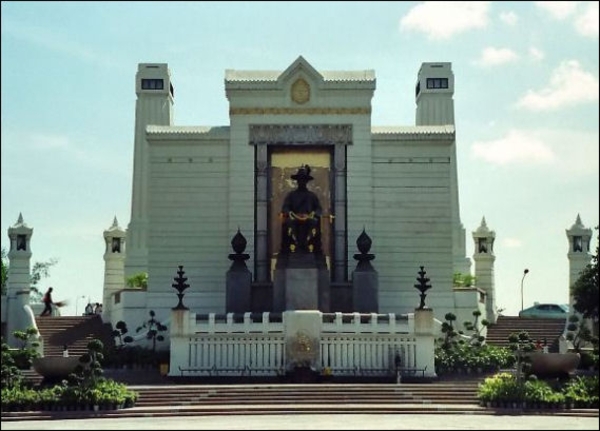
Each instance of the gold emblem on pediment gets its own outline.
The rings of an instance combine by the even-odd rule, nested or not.
[[[299,78],[292,84],[291,91],[291,96],[293,101],[299,104],[304,104],[310,100],[310,85],[303,78]]]

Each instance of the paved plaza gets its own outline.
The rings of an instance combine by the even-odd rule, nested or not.
[[[555,416],[547,415],[496,415],[448,414],[379,414],[375,415],[361,414],[354,415],[350,414],[290,414],[288,415],[238,415],[120,418],[19,421],[2,422],[1,429],[6,430],[160,430],[321,430],[430,430],[434,429],[453,430],[599,430],[598,417]]]

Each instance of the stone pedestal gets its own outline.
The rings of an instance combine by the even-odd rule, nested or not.
[[[279,257],[275,271],[273,290],[273,307],[275,312],[282,312],[290,310],[314,310],[329,311],[329,273],[326,266],[320,264],[318,257],[312,254],[299,254]]]
[[[432,309],[426,308],[421,309],[415,309],[414,316],[414,331],[416,342],[416,363],[419,368],[425,368],[424,377],[436,377],[434,360],[435,356],[434,348],[435,344],[434,321],[434,314]]]
[[[356,243],[360,253],[354,255],[354,259],[358,261],[357,266],[352,275],[353,291],[353,311],[364,313],[379,313],[378,300],[378,274],[370,262],[376,257],[369,252],[372,244],[370,237],[366,233],[364,229],[357,239]]]
[[[243,313],[251,311],[251,292],[252,276],[251,272],[244,268],[246,270],[228,270],[226,277],[226,313]]]
[[[237,232],[232,239],[231,243],[234,253],[230,254],[229,259],[233,262],[227,274],[226,289],[226,313],[243,313],[251,311],[252,293],[252,274],[248,269],[245,262],[249,259],[249,255],[244,252],[247,244],[246,240],[239,228]]]
[[[318,310],[318,272],[316,268],[289,268],[284,270],[285,288],[285,310]]]
[[[354,271],[352,280],[353,286],[353,311],[361,313],[379,313],[378,300],[378,273],[374,271]]]

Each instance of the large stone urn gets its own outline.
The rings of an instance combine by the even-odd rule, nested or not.
[[[79,363],[79,356],[71,356],[67,357],[59,356],[46,356],[33,359],[33,367],[36,372],[44,377],[45,380],[56,380],[68,377],[69,374],[75,371],[75,369]]]
[[[531,360],[531,373],[539,377],[558,377],[567,376],[576,370],[580,360],[580,354],[571,352],[565,353],[553,353],[533,352],[529,355]]]

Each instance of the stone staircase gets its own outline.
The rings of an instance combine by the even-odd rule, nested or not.
[[[477,387],[482,377],[464,376],[460,379],[444,380],[429,383],[373,384],[360,383],[336,384],[253,384],[201,385],[140,385],[128,386],[140,395],[135,407],[115,410],[2,412],[2,421],[47,419],[118,418],[222,415],[279,414],[377,414],[381,413],[392,414],[525,414],[521,409],[494,409],[480,406],[476,398]],[[548,414],[564,416],[598,416],[598,409],[559,410],[537,411],[533,414]]]
[[[509,343],[508,338],[511,333],[517,333],[521,331],[526,331],[534,342],[538,340],[542,341],[546,340],[550,352],[558,352],[558,338],[564,332],[566,325],[566,320],[562,319],[546,318],[522,318],[515,316],[499,316],[495,325],[489,325],[486,340],[488,344],[504,347],[508,347]]]
[[[36,323],[43,341],[44,351],[44,356],[61,356],[65,345],[68,347],[70,357],[87,353],[87,344],[94,339],[98,339],[104,344],[105,348],[109,348],[114,345],[114,338],[111,334],[111,325],[103,323],[100,315],[92,315],[90,316],[52,316],[36,317]]]
[[[477,404],[476,393],[479,380],[470,380],[429,383],[375,384],[362,383],[330,384],[323,383],[309,384],[250,384],[204,385],[129,386],[140,394],[135,407],[177,406],[258,405],[303,404],[311,405],[369,404],[439,404],[470,405]]]
[[[485,408],[479,406],[476,397],[478,379],[472,378],[467,380],[429,383],[385,384],[322,384],[207,384],[185,385],[174,384],[150,385],[130,385],[129,388],[139,393],[135,407],[115,410],[78,411],[2,412],[2,420],[24,420],[60,418],[109,417],[151,417],[236,414],[363,413],[367,414],[388,413],[485,413]]]

